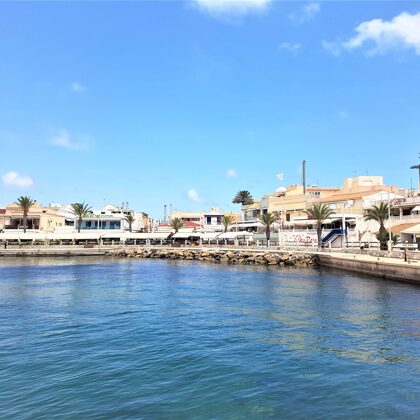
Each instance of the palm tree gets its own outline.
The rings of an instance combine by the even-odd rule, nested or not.
[[[232,201],[235,204],[250,205],[254,203],[254,199],[253,198],[249,191],[243,190],[242,190],[237,193]]]
[[[25,233],[26,233],[27,225],[27,221],[28,213],[30,209],[36,202],[37,201],[28,196],[22,196],[17,199],[16,203],[22,211],[23,213],[23,228]]]
[[[182,228],[184,225],[184,223],[182,219],[178,218],[173,218],[175,219],[171,219],[170,224],[171,228],[175,230],[175,233],[178,233],[178,230]]]
[[[127,214],[124,219],[129,225],[129,232],[132,232],[132,225],[135,221],[135,217],[131,214]]]
[[[271,226],[276,220],[276,216],[272,213],[263,213],[259,218],[261,222],[265,225],[266,229],[266,236],[268,242],[270,240]]]
[[[375,205],[368,209],[364,219],[367,221],[375,220],[380,225],[378,234],[376,236],[380,243],[380,250],[387,250],[387,242],[389,239],[386,232],[385,223],[389,217],[389,208],[388,204],[381,202],[379,205]]]
[[[78,232],[80,233],[81,226],[83,218],[91,209],[91,207],[87,204],[83,202],[84,203],[75,203],[71,204],[72,211],[74,215],[78,218]]]
[[[325,204],[318,203],[314,205],[309,209],[304,212],[309,216],[309,219],[313,219],[317,221],[317,228],[318,248],[322,247],[322,224],[335,212]]]
[[[224,227],[224,232],[226,233],[229,227],[233,222],[235,219],[233,215],[224,215],[221,220],[221,222]]]

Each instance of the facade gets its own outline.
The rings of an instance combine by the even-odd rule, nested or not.
[[[47,231],[52,232],[55,228],[65,226],[65,218],[55,209],[51,207],[44,207],[37,203],[36,203],[29,209],[27,220],[27,229]],[[19,206],[13,203],[6,206],[7,207],[0,212],[0,228],[6,231],[9,230],[19,230],[23,229],[23,213]]]
[[[153,220],[144,212],[136,212],[133,210],[120,208],[113,205],[107,205],[98,210],[89,212],[83,219],[80,230],[129,230],[129,224],[125,219],[128,214],[133,215],[135,219],[131,229],[136,232],[148,232],[153,224]],[[76,231],[78,227],[76,218],[73,213],[70,205],[51,204],[47,208],[36,203],[30,209],[27,220],[27,229],[30,230],[48,232],[59,232],[63,233]],[[10,204],[4,209],[0,209],[0,230],[23,230],[23,211],[15,204]]]
[[[282,188],[275,192],[265,195],[259,200],[254,202],[254,204],[242,207],[242,220],[247,221],[257,220],[261,214],[268,213],[277,213],[281,221],[288,222],[292,221],[297,218],[306,217],[305,210],[322,197],[327,197],[340,190],[337,188],[324,188],[316,186],[307,186],[305,193],[302,185],[293,185],[286,188]]]
[[[234,223],[240,220],[240,215],[233,213],[229,213],[222,210],[218,208],[211,208],[210,210],[202,212],[192,212],[176,211],[172,212],[171,218],[180,218],[186,224],[190,222],[194,223],[201,227],[205,229],[212,230],[218,230],[223,228],[222,221],[223,216],[227,215],[231,215],[234,219]]]

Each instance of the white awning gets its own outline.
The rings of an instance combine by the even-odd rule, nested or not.
[[[179,232],[174,235],[173,234],[173,238],[178,239],[187,239],[191,237],[201,237],[201,234],[198,232]]]
[[[242,237],[249,237],[253,236],[253,233],[245,231],[240,231],[238,232],[227,232],[222,234],[217,238],[220,239],[236,239]]]
[[[4,232],[6,233],[0,233],[0,240],[6,241],[7,240],[38,240],[43,241],[47,238],[47,234],[45,233],[33,233],[29,232],[25,233],[21,232],[16,233],[10,233]]]
[[[220,234],[221,236],[221,232],[206,232],[201,234],[201,237],[203,241],[213,240],[217,238]]]
[[[420,224],[413,226],[402,231],[399,233],[416,234],[420,234]]]
[[[415,212],[420,212],[420,205],[418,205],[411,210]]]
[[[152,232],[147,234],[148,236],[147,240],[148,239],[161,240],[163,240],[167,239],[170,234],[170,232]]]

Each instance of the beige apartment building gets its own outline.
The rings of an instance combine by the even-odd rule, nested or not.
[[[36,203],[30,209],[28,213],[27,224],[27,228],[36,230],[51,231],[51,232],[57,227],[65,226],[65,217],[59,214],[54,208],[44,207]],[[23,213],[19,206],[15,204],[8,204],[5,209],[1,209],[0,214],[0,230],[19,229],[23,229]]]
[[[326,204],[335,211],[336,214],[345,214],[364,215],[367,209],[371,208],[372,206],[381,202],[392,202],[397,199],[402,199],[407,196],[408,191],[398,187],[385,185],[382,176],[360,176],[353,178],[348,178],[344,180],[343,187],[337,192],[327,197],[320,198],[319,202]]]
[[[292,221],[296,218],[306,216],[305,209],[311,207],[313,203],[321,198],[329,196],[339,191],[337,187],[324,188],[316,186],[308,186],[305,191],[303,185],[293,185],[286,188],[282,188],[275,192],[264,196],[259,200],[255,201],[253,205],[243,206],[241,210],[244,220],[254,220],[262,214],[269,212],[272,213],[277,212],[283,221]]]

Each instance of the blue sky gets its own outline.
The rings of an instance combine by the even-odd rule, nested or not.
[[[86,201],[96,207],[106,202],[120,203],[127,198],[131,206],[162,218],[164,203],[173,203],[174,208],[195,210],[218,206],[234,210],[231,200],[237,189],[248,189],[256,197],[278,188],[276,173],[284,172],[284,184],[300,183],[300,163],[305,158],[308,163],[308,182],[325,186],[341,185],[342,179],[357,174],[384,175],[387,183],[408,187],[418,179],[409,166],[417,163],[420,147],[420,2],[293,2],[261,0],[242,2],[198,0],[161,2],[64,2],[0,3],[0,205],[13,201],[20,195],[29,194],[42,203]]]

